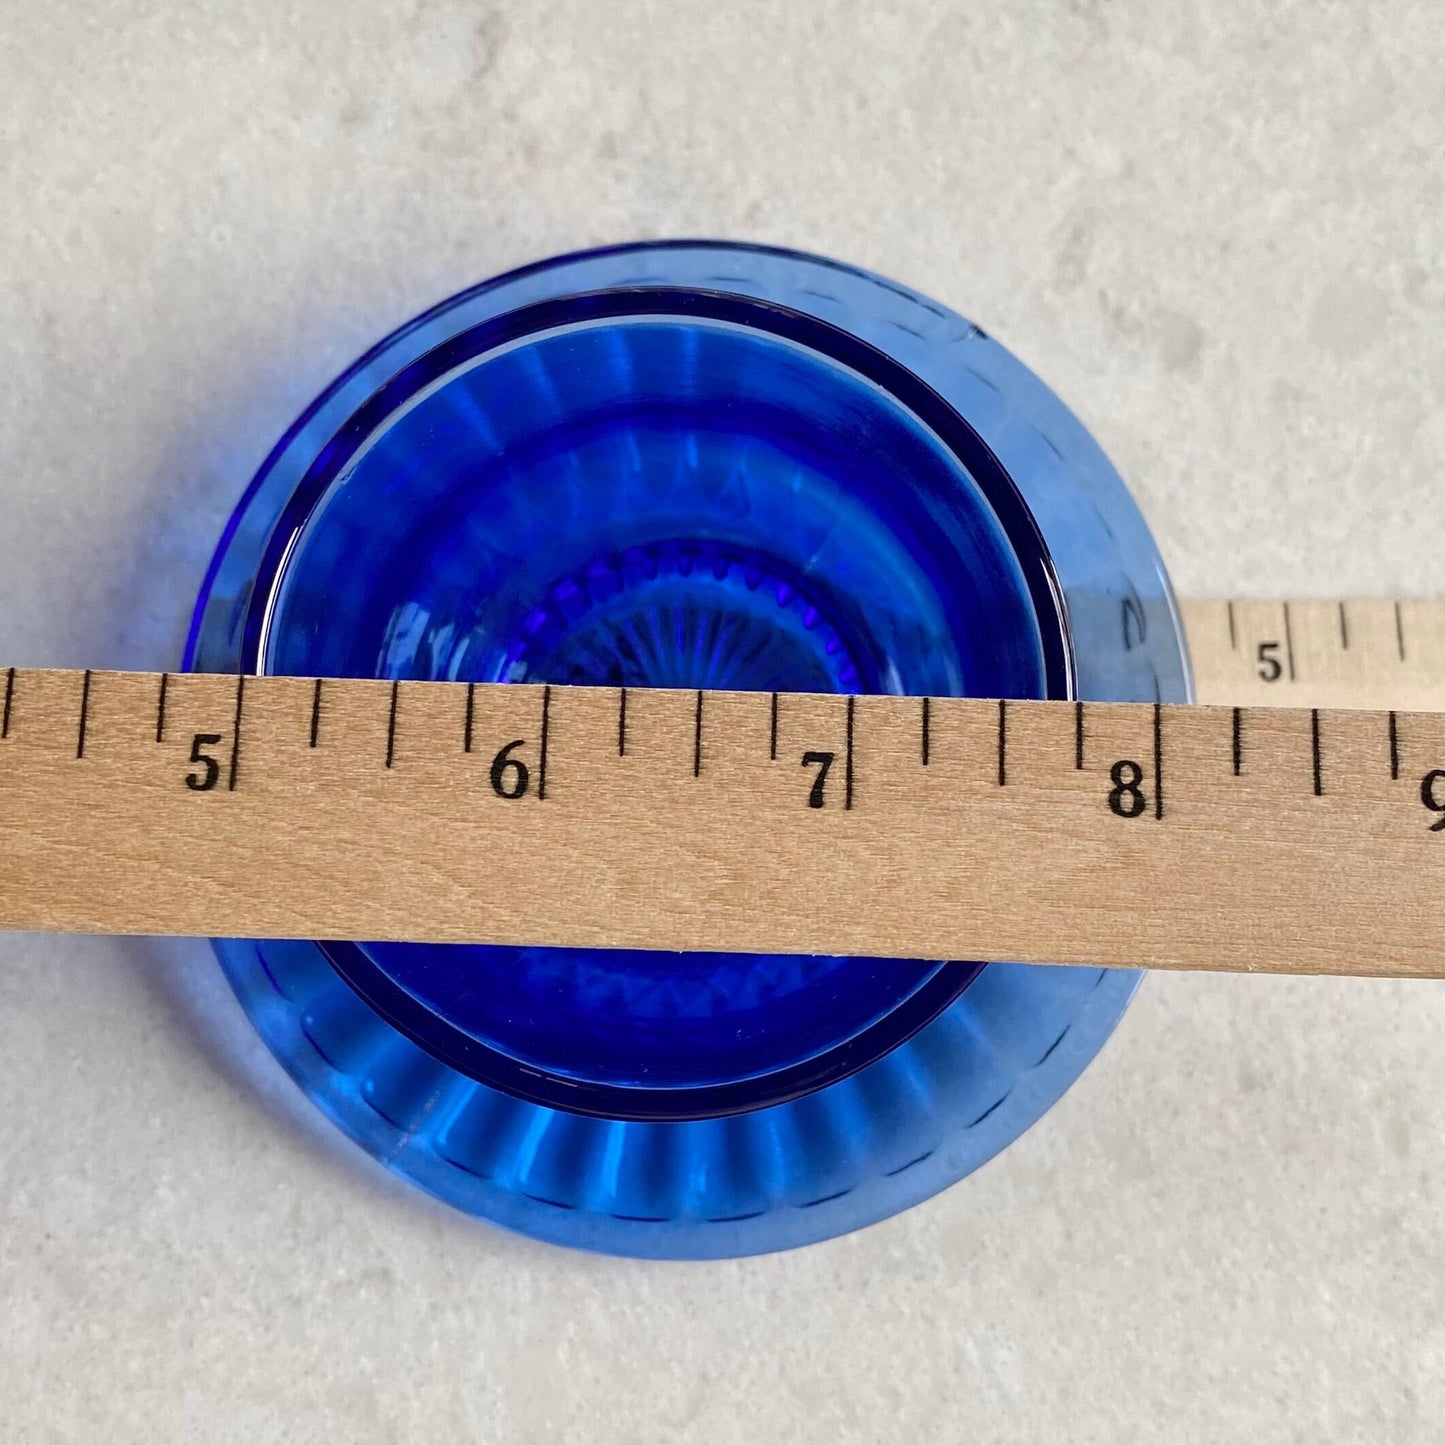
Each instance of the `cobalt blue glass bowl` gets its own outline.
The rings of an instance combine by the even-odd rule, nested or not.
[[[1120,479],[1078,422],[1030,372],[963,318],[883,278],[800,253],[731,244],[681,242],[629,246],[559,258],[496,279],[447,301],[382,341],[320,396],[272,451],[231,519],[198,600],[185,663],[195,669],[457,680],[1129,700],[1185,699],[1188,663],[1162,562]],[[962,1177],[1026,1129],[1070,1084],[1111,1031],[1138,982],[1135,973],[958,962],[309,941],[217,941],[226,974],[264,1040],[302,1087],[357,1142],[402,1175],[461,1208],[547,1240],[655,1258],[736,1255],[812,1242],[883,1218]]]

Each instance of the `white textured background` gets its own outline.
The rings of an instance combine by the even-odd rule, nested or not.
[[[360,349],[423,306],[485,275],[563,248],[635,237],[700,233],[794,244],[880,269],[963,310],[1043,373],[1094,429],[1138,493],[1184,594],[1429,595],[1445,591],[1444,25],[1434,3],[886,3],[331,3],[0,3],[0,653],[16,664],[171,664],[209,546],[250,472],[299,407]],[[1437,1442],[1445,1437],[1445,993],[1425,985],[1156,977],[1077,1089],[1022,1142],[948,1195],[861,1235],[781,1257],[710,1266],[655,1266],[552,1251],[464,1219],[389,1180],[294,1097],[195,945],[0,936],[0,1436],[42,1439],[395,1439],[1145,1442]]]

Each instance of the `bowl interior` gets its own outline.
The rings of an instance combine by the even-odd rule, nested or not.
[[[1019,558],[1038,539],[1011,532],[963,458],[885,383],[799,337],[698,314],[613,315],[530,332],[466,355],[388,404],[298,517],[262,609],[261,664],[269,672],[487,681],[1028,697],[1046,696],[1063,642],[1059,617],[1042,615]],[[964,988],[977,966],[863,959],[328,943],[332,964],[397,1027],[463,1071],[535,1100],[617,1117],[692,1117],[772,1104],[859,1068],[916,1031]],[[480,736],[471,764],[484,768],[505,739]]]

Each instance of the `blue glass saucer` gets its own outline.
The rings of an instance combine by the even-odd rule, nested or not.
[[[273,451],[231,520],[201,594],[186,657],[194,668],[376,677],[1024,697],[1184,698],[1188,683],[1179,629],[1159,558],[1118,477],[1069,413],[1030,373],[960,317],[882,279],[794,252],[675,242],[574,255],[506,276],[448,301],[379,344],[320,397]],[[560,1243],[653,1256],[717,1256],[785,1247],[864,1225],[953,1182],[1027,1127],[1092,1057],[1127,1002],[1137,976],[1117,972],[875,959],[236,940],[216,944],[239,998],[274,1053],[343,1130],[395,1169],[461,1208]]]

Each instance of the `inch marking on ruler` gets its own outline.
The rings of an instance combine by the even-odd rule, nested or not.
[[[1290,679],[1280,604],[1197,604],[1187,609],[1203,694],[1229,706],[767,694],[206,675],[6,670],[0,739],[0,927],[832,953],[1445,977],[1436,926],[1445,873],[1445,609],[1423,603],[1290,603],[1295,675]],[[1338,701],[1374,701],[1382,677],[1388,711],[1351,711]],[[324,686],[326,746],[317,747]]]
[[[89,708],[89,700],[93,674],[92,670],[85,669],[83,675],[75,757],[80,760],[84,757]]]
[[[169,673],[162,672],[158,692],[155,740],[159,744],[165,741],[165,719],[166,697],[169,684]],[[317,683],[319,689],[320,678]]]
[[[309,738],[309,747],[316,748],[319,744],[320,717],[323,679],[318,677],[314,682],[311,708]],[[470,727],[470,716],[471,696],[469,691],[468,696],[468,727]]]

